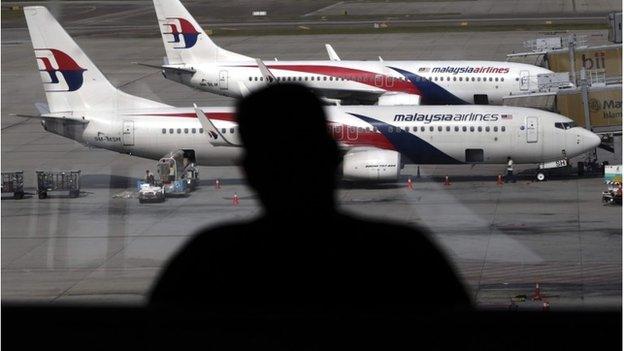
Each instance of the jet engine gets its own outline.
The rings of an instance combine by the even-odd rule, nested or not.
[[[342,168],[343,178],[347,180],[374,181],[393,181],[398,179],[401,167],[401,157],[399,153],[395,151],[370,148],[363,149],[359,148],[350,150],[344,155]]]

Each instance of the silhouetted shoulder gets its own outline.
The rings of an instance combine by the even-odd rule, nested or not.
[[[248,232],[249,223],[237,223],[224,225],[203,230],[196,234],[177,251],[165,266],[152,288],[150,299],[150,304],[165,304],[190,302],[204,299],[204,292],[199,290],[210,283],[203,278],[220,266],[217,260],[221,253],[235,248],[230,247],[240,241],[239,234]]]
[[[333,215],[325,218],[272,221],[266,218],[251,222],[214,228],[199,233],[178,253],[164,272],[152,295],[152,303],[189,302],[212,305],[216,308],[238,308],[242,306],[261,306],[292,305],[355,306],[366,309],[388,306],[410,306],[415,309],[469,306],[467,294],[443,255],[424,233],[406,226],[360,219],[343,215]],[[430,293],[435,285],[435,294]]]

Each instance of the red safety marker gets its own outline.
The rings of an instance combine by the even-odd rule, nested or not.
[[[445,176],[444,185],[449,186],[450,186],[450,181],[448,176]]]
[[[532,295],[532,300],[535,301],[540,301],[542,300],[542,296],[541,295],[539,283],[536,283],[536,285],[533,296]]]
[[[240,201],[238,196],[237,193],[235,193],[232,199],[233,206],[238,206]]]
[[[499,185],[503,185],[503,180],[502,175],[499,174],[497,177],[497,184]]]
[[[542,305],[542,310],[544,311],[548,311],[550,308],[550,304],[548,302],[544,301]]]
[[[413,190],[413,185],[411,177],[408,177],[407,183],[407,187],[409,190]]]
[[[215,181],[215,189],[220,189],[220,182],[217,178]]]

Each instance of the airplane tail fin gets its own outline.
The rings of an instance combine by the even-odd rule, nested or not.
[[[160,107],[166,105],[124,93],[113,86],[67,33],[46,8],[41,6],[26,6],[24,11],[39,71],[42,79],[50,113],[86,110],[96,108],[110,110],[118,108],[131,108]]]
[[[179,0],[153,0],[160,30],[168,59],[168,63],[172,65],[179,64],[193,65],[201,62],[224,61],[244,61],[253,60],[252,58],[223,49],[216,45],[208,36]]]

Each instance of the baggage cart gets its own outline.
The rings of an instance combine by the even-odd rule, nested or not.
[[[15,199],[21,199],[24,197],[23,180],[23,171],[17,171],[15,172],[2,172],[1,175],[2,179],[1,190],[2,196],[5,196],[9,194]]]
[[[69,197],[74,198],[78,197],[80,194],[80,180],[81,170],[72,170],[70,171],[36,171],[37,179],[37,192],[39,199],[45,199],[52,193],[66,193]]]

